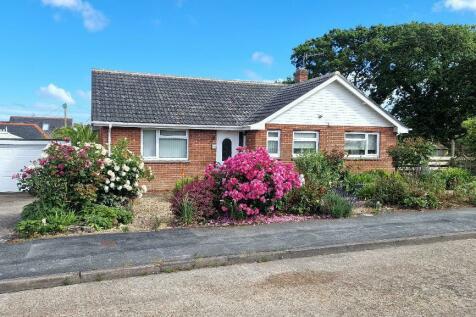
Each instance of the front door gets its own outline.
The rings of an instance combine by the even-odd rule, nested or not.
[[[237,152],[236,148],[239,146],[239,131],[217,131],[216,161],[221,163],[230,157],[235,155]]]

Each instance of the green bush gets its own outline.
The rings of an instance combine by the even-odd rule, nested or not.
[[[361,199],[371,199],[375,190],[375,184],[377,179],[389,174],[382,170],[372,170],[367,172],[357,173],[348,173],[345,178],[344,183],[344,187],[347,192],[354,194]]]
[[[393,173],[391,174],[385,175],[377,178],[375,184],[374,191],[372,194],[372,199],[375,201],[379,201],[384,204],[396,205],[400,205],[407,196],[409,192],[409,186],[404,177],[398,173]]]
[[[284,205],[283,210],[288,213],[302,215],[315,214],[319,213],[320,207],[320,203],[321,199],[325,192],[325,188],[312,184],[306,184],[300,188],[294,189],[286,195],[284,201]]]
[[[122,208],[116,207],[111,207],[103,205],[91,205],[82,210],[82,217],[86,224],[97,230],[104,229],[109,229],[120,224],[128,224],[132,222],[133,215],[131,211]]]
[[[339,181],[344,174],[344,167],[343,154],[336,152],[327,153],[319,152],[313,152],[301,155],[294,159],[295,166],[300,174],[304,175],[305,183],[308,184],[313,184],[314,187],[321,187],[327,190],[338,185]]]
[[[454,193],[455,197],[461,201],[470,203],[471,205],[476,206],[476,181],[472,181],[472,182],[465,183],[457,186],[454,191]]]
[[[182,190],[185,186],[199,179],[197,178],[199,177],[183,177],[176,181],[173,191],[175,193]]]
[[[409,167],[421,167],[427,165],[430,157],[434,151],[435,147],[431,142],[419,137],[415,138],[406,138],[403,140],[398,142],[396,146],[392,147],[387,151],[392,158],[394,167],[397,169]]]
[[[447,190],[454,190],[458,186],[462,184],[466,183],[472,180],[472,177],[469,171],[465,169],[456,167],[450,167],[443,169],[438,170],[434,173],[441,179],[444,180]]]
[[[335,218],[347,217],[351,215],[352,207],[351,203],[339,195],[332,192],[330,192],[322,197],[321,206],[321,213],[330,215]]]
[[[25,206],[22,212],[22,220],[16,224],[16,230],[20,237],[26,238],[38,234],[57,233],[66,231],[68,227],[76,223],[78,219],[76,215],[73,211],[69,211],[56,207],[52,207],[36,202],[34,202]]]

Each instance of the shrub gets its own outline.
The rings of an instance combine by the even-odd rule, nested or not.
[[[171,199],[171,211],[180,219],[182,218],[184,201],[190,202],[194,208],[193,218],[192,222],[197,222],[216,217],[218,213],[214,200],[215,200],[213,183],[206,180],[196,180],[184,186],[181,190],[175,191],[173,196]]]
[[[34,202],[25,206],[22,212],[22,220],[16,224],[16,229],[20,236],[25,238],[30,237],[36,234],[57,233],[66,231],[68,227],[77,221],[77,217],[74,212],[61,209],[57,207],[52,207],[36,202]]]
[[[139,179],[144,178],[148,180],[152,180],[153,176],[149,168],[145,168],[142,159],[127,149],[127,140],[121,140],[113,146],[110,157],[105,158],[102,170],[104,177],[103,183],[99,186],[97,203],[117,207],[126,205],[131,199],[140,198],[147,190],[146,185],[139,186]]]
[[[294,161],[296,167],[299,173],[304,175],[305,183],[311,183],[316,186],[322,187],[327,190],[336,186],[344,172],[343,154],[335,152],[328,154],[320,152],[311,152],[313,153],[308,153],[298,156]]]
[[[301,182],[299,178],[299,174],[294,171],[292,164],[284,163],[271,158],[265,148],[260,148],[255,151],[251,151],[244,148],[239,148],[239,153],[234,156],[227,159],[222,165],[212,164],[207,167],[205,175],[206,179],[214,184],[214,191],[218,198],[218,202],[219,206],[223,212],[227,212],[233,216],[251,216],[274,211],[285,195],[293,189],[301,186]]]
[[[321,206],[321,213],[330,215],[335,218],[347,217],[351,215],[352,208],[352,204],[344,198],[334,192],[330,192],[322,197]]]
[[[104,229],[109,229],[120,224],[128,224],[132,222],[133,215],[132,212],[123,208],[113,207],[102,205],[90,205],[83,210],[81,215],[86,224],[97,230]]]
[[[411,167],[421,167],[427,165],[430,157],[434,150],[434,146],[431,142],[424,139],[420,137],[414,138],[406,138],[403,140],[398,142],[397,146],[391,147],[388,151],[389,155],[393,158],[393,164],[396,169]]]
[[[344,180],[344,187],[346,191],[351,193],[362,199],[366,199],[371,198],[372,194],[375,190],[375,183],[377,179],[389,174],[382,170],[372,170],[360,173],[348,173]]]
[[[179,191],[183,189],[183,187],[199,179],[197,178],[199,177],[184,177],[176,181],[173,191],[174,193]]]
[[[457,186],[454,191],[454,194],[456,197],[458,199],[465,202],[469,202],[471,205],[476,206],[476,181],[472,181],[472,182],[465,183]]]
[[[44,151],[42,158],[25,168],[17,175],[19,188],[22,191],[26,191],[37,197],[40,202],[46,204],[63,208],[70,208],[76,210],[80,210],[82,206],[95,201],[97,197],[97,189],[99,185],[103,181],[104,177],[101,173],[101,167],[105,159],[106,151],[100,146],[85,145],[79,148],[65,144],[53,143]]]
[[[448,167],[448,168],[437,170],[435,173],[438,177],[444,181],[447,190],[453,190],[459,185],[469,182],[472,178],[472,177],[469,171],[465,169],[456,167]]]
[[[308,183],[307,183],[299,188],[294,189],[286,195],[283,208],[285,212],[295,214],[302,215],[311,214],[315,214],[319,213],[320,207],[321,198],[325,193],[325,188]]]
[[[375,184],[373,188],[374,192],[370,193],[371,199],[375,201],[379,201],[384,204],[396,205],[400,205],[404,200],[407,196],[409,192],[409,186],[404,177],[398,173],[392,173],[377,178]]]
[[[127,148],[127,144],[124,140],[113,147],[112,155],[107,157],[107,152],[102,145],[85,143],[80,147],[57,143],[52,143],[44,152],[41,158],[17,174],[19,190],[28,192],[37,197],[40,202],[47,205],[80,211],[84,206],[94,203],[100,203],[110,205],[124,205],[130,200],[141,196],[146,190],[146,186],[139,186],[138,181],[140,177],[150,180],[152,176],[149,169],[145,169],[141,158],[133,154]]]

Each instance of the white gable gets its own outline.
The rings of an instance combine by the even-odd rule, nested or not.
[[[287,124],[333,125],[344,126],[369,126],[390,127],[394,126],[380,114],[337,81],[334,81],[325,87],[287,110],[271,120],[270,123]]]

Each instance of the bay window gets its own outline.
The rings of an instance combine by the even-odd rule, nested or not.
[[[280,132],[279,130],[275,130],[273,131],[267,131],[267,149],[270,156],[275,157],[279,157],[280,155]]]
[[[362,157],[377,158],[379,153],[379,133],[366,133],[352,132],[350,133],[345,133],[345,141],[344,150],[348,157]]]
[[[142,132],[142,154],[145,160],[188,160],[188,130],[166,130],[144,129]]]
[[[317,152],[318,148],[318,144],[319,134],[318,132],[306,131],[294,131],[293,134],[293,157],[297,156],[301,154],[312,152]]]

